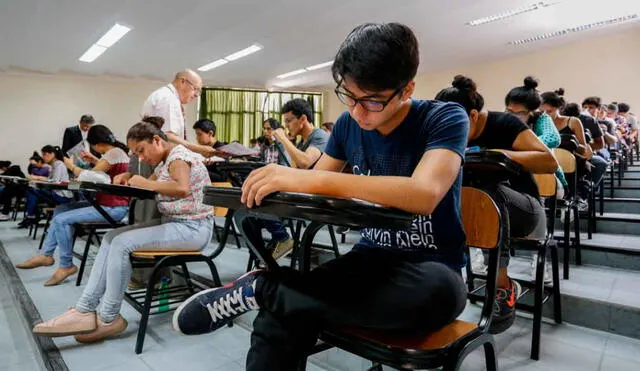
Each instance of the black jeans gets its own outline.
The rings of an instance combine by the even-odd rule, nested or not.
[[[250,371],[265,370],[294,371],[315,344],[321,329],[333,326],[348,326],[404,333],[424,333],[438,329],[453,321],[464,309],[466,302],[466,288],[460,274],[441,263],[420,261],[416,256],[403,252],[355,246],[352,251],[305,274],[285,267],[277,272],[267,272],[259,278],[256,284],[256,299],[261,308],[254,325],[246,369]]]
[[[24,197],[24,191],[25,187],[23,185],[13,184],[7,184],[4,189],[0,194],[0,206],[2,206],[2,213],[7,215],[13,210],[12,203],[12,199],[15,197]]]
[[[543,206],[540,200],[535,198],[528,194],[519,192],[505,185],[500,184],[495,189],[484,189],[494,199],[501,211],[501,218],[502,232],[503,236],[508,236],[509,238],[503,238],[504,243],[501,246],[501,252],[499,262],[499,268],[504,268],[509,265],[510,255],[510,238],[519,238],[530,236],[537,239],[541,239],[545,238],[546,232],[546,214]],[[485,262],[487,258],[485,254]]]

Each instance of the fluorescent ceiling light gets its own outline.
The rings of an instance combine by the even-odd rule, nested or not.
[[[507,44],[511,45],[520,45],[562,36],[572,33],[579,32],[626,22],[639,19],[638,13],[626,16],[604,20],[596,22],[568,28],[553,32],[539,35],[523,39],[512,41]]]
[[[307,72],[316,70],[328,67],[332,65],[333,65],[333,61],[328,61],[330,62],[326,62],[314,65],[301,69],[296,70],[283,74],[277,76],[278,79],[285,79],[289,77],[293,76]]]
[[[98,45],[107,48],[113,45],[132,29],[117,23],[95,43]]]
[[[561,1],[556,1],[552,2],[548,1],[540,1],[540,2],[524,7],[513,9],[505,12],[490,16],[481,18],[467,22],[466,24],[472,26],[476,26],[498,21],[516,16],[522,14],[534,11],[554,5],[558,4]]]
[[[214,61],[208,64],[202,66],[198,68],[199,71],[204,72],[208,71],[215,68],[249,55],[263,49],[263,46],[258,44],[254,44],[244,49],[229,55],[225,57]]]
[[[131,30],[131,28],[126,26],[121,25],[116,22],[110,29],[79,58],[79,62],[80,61],[88,63],[92,62],[102,54],[106,51],[106,49],[112,46]]]
[[[199,71],[204,72],[223,65],[228,63],[228,61],[224,59],[219,59],[215,61],[205,65],[198,68]]]
[[[333,65],[333,61],[328,61],[330,62],[326,62],[318,64],[312,66],[306,67],[306,70],[311,71],[328,67]]]
[[[294,71],[293,71],[283,74],[277,76],[277,78],[282,79],[283,79],[297,75],[307,72],[307,70],[305,69],[299,69]]]
[[[224,59],[228,61],[233,61],[249,55],[254,53],[264,48],[262,46],[258,44],[254,44],[249,47],[232,54],[225,57]]]
[[[108,48],[94,44],[79,58],[80,61],[88,63],[92,62],[102,54],[106,51],[106,49]]]

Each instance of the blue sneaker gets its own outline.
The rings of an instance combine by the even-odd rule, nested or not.
[[[197,335],[212,332],[228,324],[235,318],[251,310],[260,309],[255,299],[255,293],[256,279],[263,270],[254,270],[243,275],[233,282],[221,287],[201,291],[193,295],[180,305],[174,313],[172,323],[175,330],[185,335]]]

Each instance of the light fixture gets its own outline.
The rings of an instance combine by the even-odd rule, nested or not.
[[[79,62],[80,61],[88,63],[92,62],[105,52],[107,48],[94,44],[79,58]]]
[[[234,61],[243,57],[247,56],[263,49],[263,46],[259,44],[253,44],[253,45],[234,53],[205,65],[198,68],[198,71],[205,72],[212,69],[226,64],[229,62]]]
[[[226,59],[219,59],[215,61],[200,67],[200,68],[197,69],[202,72],[205,72],[212,69],[223,65],[229,63]]]
[[[299,69],[297,70],[296,70],[283,74],[277,76],[278,79],[284,79],[307,72],[307,70],[305,69]]]
[[[283,74],[277,76],[278,79],[283,79],[300,74],[311,71],[317,70],[328,67],[332,65],[333,65],[333,61],[330,61],[326,62],[314,65],[300,69],[296,70]]]
[[[596,28],[604,27],[612,25],[626,22],[639,19],[638,13],[624,16],[582,25],[539,35],[509,42],[508,45],[520,45],[548,39],[563,36],[572,33],[584,31]]]
[[[106,49],[112,46],[131,30],[131,28],[120,24],[116,23],[95,43],[79,58],[79,62],[80,61],[88,63],[92,62],[102,54],[106,51]]]
[[[558,4],[561,1],[556,1],[552,2],[548,1],[540,1],[540,2],[524,7],[513,9],[505,12],[490,16],[481,18],[467,22],[465,25],[476,26],[498,21],[516,16],[522,14],[534,11],[554,5]]]

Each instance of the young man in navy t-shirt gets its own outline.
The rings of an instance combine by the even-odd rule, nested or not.
[[[226,287],[202,291],[183,303],[174,315],[174,328],[185,334],[198,334],[212,331],[224,326],[229,320],[251,309],[258,309],[247,360],[247,370],[295,370],[315,343],[320,330],[333,326],[350,326],[376,330],[424,333],[438,329],[453,321],[462,311],[466,302],[466,288],[459,273],[462,266],[465,237],[459,212],[462,165],[469,123],[465,110],[457,104],[412,100],[419,57],[417,40],[409,28],[400,24],[365,24],[354,29],[340,47],[332,68],[338,98],[350,108],[337,121],[325,151],[313,170],[303,170],[270,165],[253,172],[244,183],[242,200],[249,207],[260,204],[265,195],[278,191],[300,192],[361,199],[417,214],[412,224],[407,230],[363,229],[362,238],[349,253],[320,266],[306,274],[283,267],[277,274],[260,270],[248,273]],[[353,165],[355,175],[339,173],[346,161]]]

